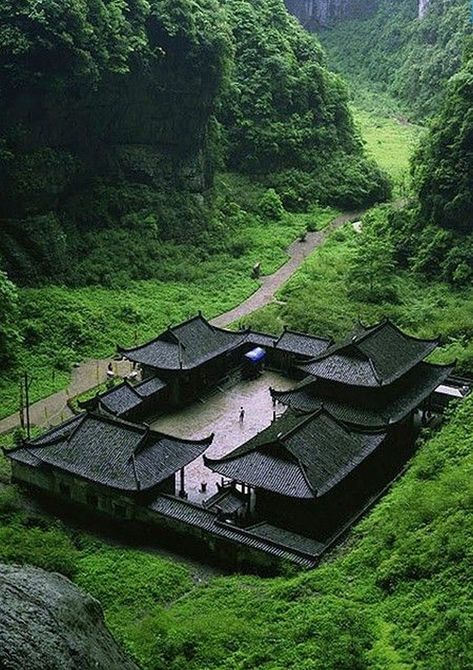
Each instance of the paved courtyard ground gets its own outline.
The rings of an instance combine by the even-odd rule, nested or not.
[[[151,424],[152,428],[178,437],[198,439],[215,432],[214,441],[205,454],[214,458],[223,456],[251,438],[270,424],[275,409],[278,417],[282,414],[285,408],[281,405],[274,406],[268,388],[287,389],[294,387],[295,382],[276,372],[266,370],[256,381],[239,381],[233,386],[222,391],[218,390],[210,396],[183,409],[161,417]],[[202,502],[217,492],[216,484],[221,481],[221,476],[210,471],[204,465],[202,456],[185,468],[185,486],[189,499],[194,502]],[[245,409],[245,417],[243,423],[239,422],[240,406]],[[205,494],[200,492],[201,482],[207,482],[207,490]]]

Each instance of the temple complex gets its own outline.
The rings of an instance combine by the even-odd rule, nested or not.
[[[371,327],[361,326],[342,343],[285,329],[279,337],[249,330],[232,331],[214,327],[201,314],[177,326],[171,327],[146,344],[128,349],[118,347],[119,354],[135,364],[134,380],[129,379],[81,404],[83,412],[39,437],[8,451],[14,480],[58,500],[129,525],[159,528],[159,536],[174,538],[184,550],[217,557],[228,565],[274,570],[284,561],[311,568],[385,491],[402,470],[414,450],[419,427],[437,417],[450,398],[466,395],[468,387],[456,388],[452,379],[453,365],[437,365],[426,360],[438,347],[438,340],[423,340],[409,336],[387,319]],[[280,384],[280,390],[261,386],[267,377]],[[195,477],[201,477],[199,495],[189,499],[189,490],[196,491]],[[251,402],[267,392],[265,407]],[[233,402],[218,405],[218,398],[234,396]],[[232,430],[218,430],[225,424]]]

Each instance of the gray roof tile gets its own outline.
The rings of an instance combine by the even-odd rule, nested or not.
[[[200,315],[177,326],[170,328],[155,339],[141,346],[129,349],[118,348],[120,352],[128,359],[156,369],[168,370],[191,369],[217,356],[233,349],[246,341],[247,333],[227,331],[213,326]]]
[[[385,433],[364,433],[346,428],[343,424],[339,423],[322,408],[314,413],[306,414],[290,411],[257,436],[220,459],[203,458],[207,467],[227,477],[260,488],[295,498],[313,498],[323,495],[339,482],[376,449],[385,437]]]
[[[276,343],[276,348],[280,350],[289,352],[301,356],[316,356],[327,350],[331,343],[331,340],[324,338],[296,332],[289,330],[285,330]]]
[[[194,441],[172,437],[151,430],[146,426],[123,421],[119,419],[86,413],[50,431],[43,436],[9,452],[10,458],[31,464],[32,456],[36,459],[35,465],[42,464],[57,468],[93,482],[121,490],[136,491],[154,487],[202,454],[212,441],[212,436],[204,440]]]
[[[425,400],[452,372],[454,366],[444,366],[427,363],[420,363],[410,372],[387,389],[376,389],[372,394],[372,399],[370,404],[369,396],[364,395],[361,400],[357,394],[352,394],[350,401],[332,396],[328,397],[326,385],[316,379],[309,378],[305,380],[292,390],[280,392],[272,390],[272,394],[282,403],[300,411],[315,411],[323,406],[339,420],[351,425],[362,426],[369,428],[382,428],[402,420]]]
[[[332,345],[323,353],[312,360],[300,366],[301,370],[312,376],[355,386],[372,387],[379,387],[391,384],[414,367],[431,353],[438,345],[438,340],[422,340],[406,335],[387,319],[376,326],[363,329],[341,343]]]

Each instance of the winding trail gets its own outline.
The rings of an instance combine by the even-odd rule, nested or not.
[[[305,242],[296,241],[291,244],[287,251],[290,259],[274,273],[261,278],[261,286],[248,298],[234,308],[211,320],[212,324],[221,327],[242,319],[254,311],[270,303],[279,289],[296,271],[307,257],[318,247],[322,245],[331,232],[348,222],[357,220],[362,216],[363,211],[341,214],[321,231],[307,233]],[[30,420],[32,425],[43,426],[59,423],[73,415],[68,405],[68,400],[106,381],[107,367],[112,358],[98,360],[96,359],[85,361],[73,370],[71,381],[68,387],[32,404],[30,408]],[[19,413],[16,413],[0,420],[0,435],[20,425]],[[131,364],[126,361],[112,361],[116,375],[124,376],[131,371]]]
[[[361,211],[357,212],[345,213],[337,217],[321,231],[307,233],[305,242],[296,241],[291,244],[287,250],[289,260],[274,273],[261,278],[261,286],[247,299],[231,310],[211,320],[211,324],[219,327],[226,326],[247,316],[254,311],[270,303],[277,292],[289,278],[293,275],[303,262],[317,247],[321,246],[331,232],[350,221],[357,221],[364,213]]]

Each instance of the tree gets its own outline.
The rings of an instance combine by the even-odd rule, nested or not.
[[[362,229],[357,238],[350,269],[348,273],[348,290],[355,298],[377,303],[395,297],[395,289],[392,279],[395,266],[394,253],[394,245],[385,224],[385,218],[383,210],[375,210],[364,217]]]
[[[282,218],[284,211],[280,196],[274,189],[270,188],[265,191],[259,202],[259,213],[265,218],[276,222]]]
[[[18,294],[16,287],[8,278],[5,272],[0,271],[0,365],[5,366],[11,365],[14,361],[17,355],[22,340],[19,327],[19,317]]]
[[[462,234],[473,232],[473,58],[469,57],[461,71],[450,80],[443,106],[433,122],[427,135],[413,159],[412,167],[413,179],[421,205],[421,213],[426,221]]]

